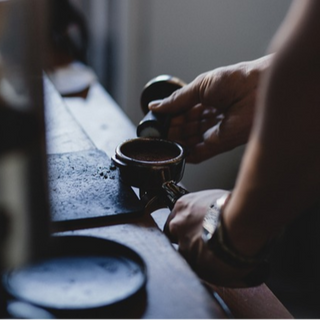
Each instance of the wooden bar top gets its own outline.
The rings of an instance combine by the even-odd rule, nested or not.
[[[225,303],[234,317],[241,318],[293,318],[265,285],[255,288],[240,290],[221,288],[212,286],[213,291],[219,294],[218,296],[209,292],[162,232],[163,225],[169,212],[168,208],[160,209],[150,213],[147,208],[142,216],[96,226],[89,225],[79,228],[70,228],[58,234],[86,235],[114,240],[131,248],[141,255],[147,265],[148,277],[146,292],[147,296],[146,304],[139,317],[144,318],[226,318],[230,316],[223,307]],[[47,136],[48,154],[56,154],[99,149],[103,151],[111,158],[117,145],[125,140],[136,136],[135,127],[99,83],[95,83],[91,86],[86,99],[75,97],[62,99],[49,80],[45,79]],[[222,297],[223,303],[219,302]]]

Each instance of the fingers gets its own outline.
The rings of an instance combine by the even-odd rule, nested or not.
[[[205,215],[208,209],[215,199],[216,194],[221,194],[216,190],[206,190],[187,194],[178,199],[174,207],[167,220],[167,225],[166,230],[167,234],[171,237],[177,237],[182,240],[184,237],[191,238],[194,233],[202,232],[202,222]]]
[[[200,235],[201,238],[203,227],[203,219],[214,201],[227,191],[218,189],[216,190],[208,190],[186,194],[177,201],[167,220],[164,230],[165,234],[169,237],[169,239],[182,246],[182,250],[186,249],[192,241]]]
[[[206,120],[207,122],[201,124],[202,127],[191,126],[193,124],[186,124],[180,128],[180,133],[178,128],[173,127],[172,129],[178,141],[189,149],[189,155],[186,160],[190,163],[198,163],[219,154],[233,149],[247,142],[250,134],[254,114],[252,109],[245,110],[247,102],[246,100],[234,105],[233,111],[227,113],[224,115],[219,115],[213,120]],[[189,128],[185,129],[187,125]]]
[[[250,126],[245,123],[236,124],[234,118],[226,118],[224,119],[208,129],[207,131],[203,133],[202,137],[192,137],[187,139],[189,140],[185,142],[189,149],[190,153],[187,158],[187,162],[195,164],[201,162],[217,155],[231,150],[237,147],[246,143],[248,139],[250,132]]]
[[[186,112],[180,115],[176,116],[171,119],[170,128],[168,134],[168,139],[181,142],[184,144],[183,141],[187,141],[190,137],[193,137],[201,135],[220,120],[220,116],[215,108],[205,107],[202,105],[197,105],[192,108]]]
[[[156,112],[161,112],[173,114],[168,135],[169,139],[175,141],[188,148],[189,154],[187,161],[191,163],[198,163],[208,159],[220,153],[228,151],[247,142],[253,121],[254,109],[256,93],[256,76],[250,76],[243,70],[248,70],[241,65],[227,68],[219,68],[201,75],[189,84],[182,88],[174,92],[171,96],[160,101],[150,103],[149,108]]]
[[[149,109],[155,112],[168,113],[175,114],[187,111],[193,107],[198,104],[209,105],[213,105],[210,103],[210,98],[212,97],[210,85],[215,81],[214,73],[209,72],[203,74],[199,76],[194,80],[190,83],[172,93],[170,96],[162,100],[152,101],[149,105]]]
[[[183,113],[181,113],[172,117],[171,121],[171,125],[181,125],[187,122],[196,121],[204,119],[209,119],[217,117],[218,113],[217,109],[209,106],[205,106],[201,104],[198,104],[187,110]]]
[[[202,139],[204,133],[219,122],[220,121],[215,118],[211,119],[206,119],[198,121],[187,122],[183,124],[171,126],[168,133],[168,138],[171,140],[178,141],[183,141],[187,142],[189,138],[190,139],[195,138],[193,137],[198,137]]]
[[[174,219],[176,210],[175,212],[174,208],[173,208],[166,220],[163,230],[164,234],[168,237],[171,242],[176,244],[178,243],[178,239],[176,235],[172,234],[172,233],[170,229],[170,222]]]
[[[199,103],[195,88],[194,88],[192,83],[187,85],[176,91],[170,96],[162,100],[153,101],[149,105],[149,109],[155,112],[172,113],[178,113],[187,110],[192,107]]]

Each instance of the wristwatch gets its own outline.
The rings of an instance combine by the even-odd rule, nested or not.
[[[207,246],[215,255],[218,258],[225,263],[235,268],[246,269],[252,269],[244,279],[242,279],[247,286],[256,286],[261,284],[265,281],[269,274],[269,265],[266,259],[269,252],[269,246],[260,251],[259,253],[251,257],[242,255],[233,248],[230,242],[223,222],[223,218],[221,214],[225,205],[230,198],[231,193],[227,191],[224,195],[217,199],[209,209],[203,221],[203,239]]]
[[[203,238],[205,242],[209,241],[212,237],[219,223],[220,219],[220,215],[223,207],[226,203],[231,194],[230,192],[226,191],[225,194],[220,197],[214,201],[214,202],[210,207],[205,216],[203,222]]]

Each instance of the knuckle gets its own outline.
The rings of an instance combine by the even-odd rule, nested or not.
[[[170,234],[176,236],[179,234],[180,227],[180,223],[179,223],[175,220],[171,220],[168,226],[168,227]]]

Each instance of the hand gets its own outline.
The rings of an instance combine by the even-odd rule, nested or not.
[[[261,72],[269,66],[271,59],[271,55],[254,61],[241,63],[226,67],[219,68],[201,75],[196,78],[193,82],[174,92],[171,96],[160,101],[151,102],[149,105],[150,110],[161,113],[169,113],[173,114],[171,125],[168,136],[170,140],[176,141],[188,147],[190,152],[187,161],[191,163],[198,163],[216,155],[230,150],[238,146],[247,142],[252,125],[254,114],[254,109],[259,78]]]
[[[225,263],[215,256],[213,252],[207,247],[202,238],[202,226],[205,215],[214,201],[224,195],[226,191],[222,190],[208,190],[185,195],[178,200],[169,216],[165,226],[164,231],[172,242],[178,243],[179,251],[198,275],[204,280],[217,285],[232,287],[248,287],[247,283],[243,280],[245,276],[249,274],[252,270],[251,268],[239,269],[233,267]]]

